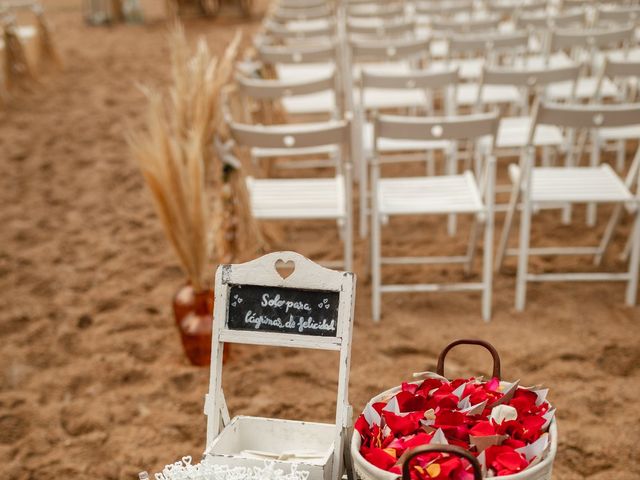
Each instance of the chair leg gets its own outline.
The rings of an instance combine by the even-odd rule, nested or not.
[[[542,156],[542,166],[546,167],[550,167],[551,166],[551,162],[550,149],[548,146],[544,146],[541,148]]]
[[[471,272],[476,251],[477,247],[477,240],[480,232],[481,224],[477,214],[474,217],[473,226],[472,224],[467,251],[467,262],[465,266],[465,273],[468,274]]]
[[[599,266],[606,251],[610,243],[621,216],[623,209],[623,205],[618,204],[614,206],[614,210],[605,229],[603,236],[597,250],[596,256],[595,254],[594,258],[594,265]]]
[[[449,154],[449,157],[447,161],[448,165],[447,164],[448,175],[456,175],[458,168],[458,160],[457,143],[454,143],[452,150]],[[449,214],[448,217],[447,230],[449,236],[455,236],[457,229],[457,218],[455,214]]]
[[[616,143],[616,170],[621,174],[624,170],[625,164],[625,140],[618,140]]]
[[[428,150],[426,153],[426,172],[427,176],[435,176],[436,174],[435,163],[435,151],[433,150]]]
[[[593,135],[592,148],[590,158],[590,166],[595,167],[600,164],[600,152],[601,144],[598,139],[597,135]],[[586,221],[587,225],[591,227],[595,226],[597,219],[597,207],[595,203],[589,203],[587,206],[587,216]]]
[[[487,209],[484,226],[485,230],[484,234],[483,259],[483,281],[484,287],[482,301],[482,312],[484,321],[488,323],[491,319],[492,309],[492,292],[493,270],[493,246],[495,222],[495,176],[495,168],[496,170],[495,160],[491,160],[490,166],[487,170],[488,179],[487,180],[487,187],[485,204]]]
[[[505,217],[504,225],[501,234],[496,255],[496,264],[495,266],[496,270],[500,270],[503,266],[508,244],[509,237],[511,230],[514,217],[517,209],[519,196],[519,189],[518,185],[519,179],[513,185],[513,186],[508,206]]]
[[[531,204],[528,187],[523,193],[523,197],[520,227],[520,236],[518,256],[518,264],[516,286],[516,300],[515,307],[517,311],[523,311],[525,306],[526,300],[527,277],[528,271],[528,254],[530,239],[531,217]]]
[[[640,268],[640,208],[635,214],[635,219],[631,235],[631,252],[629,262],[629,279],[626,292],[626,305],[633,306],[636,304],[638,284],[638,276]]]
[[[369,211],[368,182],[368,177],[367,166],[368,160],[363,156],[360,162],[359,197],[359,234],[362,239],[366,238],[368,231],[368,215]]]
[[[371,237],[371,263],[372,261],[371,272],[372,298],[372,315],[374,322],[380,321],[381,315],[381,293],[380,289],[381,279],[381,264],[380,227],[381,229],[379,218],[375,215],[372,214]]]
[[[372,299],[372,316],[374,322],[379,322],[381,317],[381,240],[380,236],[381,224],[381,220],[378,211],[377,202],[375,196],[378,171],[379,166],[375,166],[372,170],[372,175],[371,184],[372,194],[371,229],[371,277]]]

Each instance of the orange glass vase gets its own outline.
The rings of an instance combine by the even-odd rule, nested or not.
[[[210,365],[211,352],[212,330],[214,295],[211,289],[197,291],[190,285],[185,285],[176,294],[173,301],[174,316],[179,330],[184,351],[192,365],[201,366],[206,366]],[[224,346],[223,361],[227,360],[228,346]]]

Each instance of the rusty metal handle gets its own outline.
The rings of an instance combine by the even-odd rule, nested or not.
[[[490,352],[493,358],[493,371],[492,376],[499,379],[501,378],[501,364],[499,354],[493,345],[483,340],[471,339],[461,339],[453,342],[446,346],[439,355],[436,372],[439,375],[444,376],[444,363],[446,356],[451,349],[459,345],[476,345],[481,346]]]
[[[471,464],[474,476],[474,480],[482,480],[482,469],[477,459],[469,452],[459,447],[452,445],[435,444],[433,445],[424,445],[407,451],[399,458],[399,463],[402,463],[402,480],[411,480],[410,471],[410,464],[412,459],[419,455],[426,453],[446,453],[464,458]]]

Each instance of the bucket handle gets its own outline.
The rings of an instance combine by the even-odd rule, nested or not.
[[[493,345],[486,341],[475,339],[461,339],[453,342],[448,345],[443,349],[438,358],[436,373],[439,375],[444,376],[444,363],[446,356],[451,349],[459,345],[475,345],[482,346],[491,353],[493,360],[493,370],[492,377],[496,378],[500,380],[501,376],[501,364],[499,354]]]
[[[474,476],[474,480],[482,480],[482,469],[477,459],[469,452],[459,447],[452,445],[435,444],[431,445],[423,445],[407,451],[399,458],[399,463],[402,463],[402,480],[411,480],[410,471],[410,463],[413,458],[424,453],[437,452],[452,454],[466,459],[472,466]]]

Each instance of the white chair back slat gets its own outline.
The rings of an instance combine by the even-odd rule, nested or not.
[[[381,115],[376,118],[375,123],[376,138],[411,140],[452,140],[475,139],[486,136],[495,136],[499,122],[499,116],[497,112],[459,116],[435,117],[417,117],[386,115]]]
[[[341,145],[349,142],[349,123],[345,121],[331,121],[329,122],[302,124],[292,124],[267,126],[249,125],[232,122],[229,125],[231,135],[237,143],[245,147],[286,149],[291,148],[306,148],[331,145]]]
[[[535,130],[538,125],[553,125],[564,128],[583,129],[596,129],[636,125],[640,125],[640,104],[604,105],[573,105],[544,102],[538,102],[534,108],[533,117],[528,143],[532,146]]]
[[[334,89],[336,85],[335,75],[331,75],[323,78],[304,81],[288,81],[250,78],[238,74],[235,79],[240,93],[257,100],[274,100],[293,96],[310,94]]]

